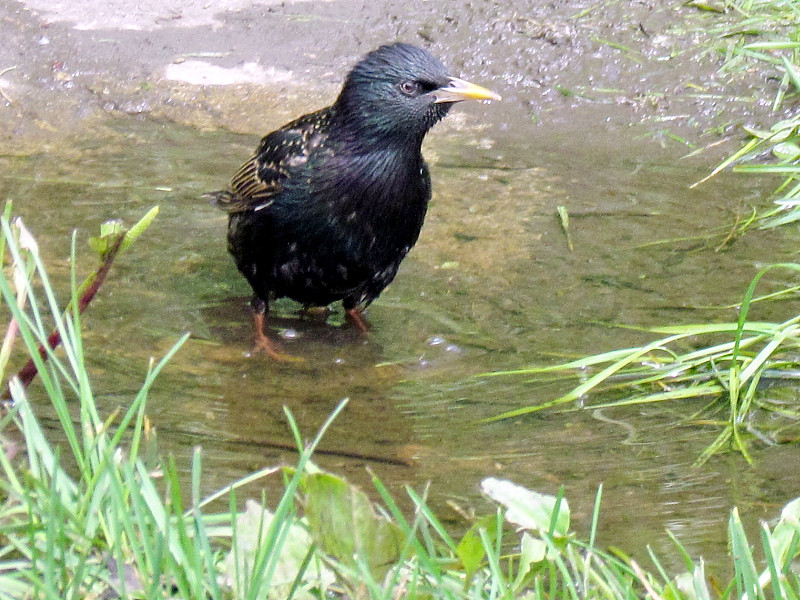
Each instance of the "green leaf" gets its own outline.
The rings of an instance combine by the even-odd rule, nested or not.
[[[747,538],[736,507],[731,512],[728,525],[729,541],[737,578],[743,587],[742,592],[752,599],[764,597],[759,593],[760,587],[751,547]]]
[[[376,580],[381,580],[390,566],[394,565],[399,559],[406,537],[400,528],[385,517],[377,515],[372,504],[365,494],[341,478],[328,473],[322,472],[305,476],[300,484],[305,496],[305,515],[308,520],[310,531],[322,550],[346,565],[355,566],[357,560],[366,562]]]
[[[800,497],[789,503],[783,508],[779,522],[776,524],[769,536],[769,541],[773,557],[781,568],[790,565],[797,555],[798,548],[795,542],[796,538],[800,539]],[[794,556],[790,556],[790,551],[794,547]]]
[[[710,12],[725,13],[726,11],[726,6],[725,2],[718,0],[690,0],[687,4],[701,10]]]
[[[119,248],[119,252],[126,250],[149,226],[153,222],[159,211],[159,207],[155,206],[148,211],[134,226],[129,229],[125,228],[123,222],[119,220],[113,220],[103,223],[100,228],[100,236],[89,238],[89,244],[92,249],[100,255],[103,260],[122,234],[124,237]]]
[[[531,565],[541,562],[548,556],[548,546],[542,539],[535,538],[526,532],[522,534],[521,543],[521,549],[519,561],[519,568],[520,574],[524,574],[530,569]]]
[[[772,132],[765,130],[759,129],[745,125],[741,128],[750,135],[755,138],[761,139],[765,139],[771,136]]]
[[[772,153],[779,159],[790,161],[795,160],[800,154],[800,147],[795,142],[788,142],[777,143],[772,149]]]
[[[124,234],[124,230],[122,221],[117,220],[113,220],[102,223],[100,227],[100,236],[89,238],[89,244],[92,249],[100,255],[101,259],[108,253],[120,235]]]
[[[780,518],[781,522],[789,522],[793,523],[795,527],[800,527],[800,498],[796,498],[790,502],[782,509]]]
[[[160,206],[154,206],[127,232],[121,246],[120,251],[126,250],[150,225],[158,214],[160,209]]]
[[[535,533],[544,534],[551,533],[554,538],[565,537],[569,534],[570,513],[567,501],[562,498],[559,503],[556,496],[538,493],[509,481],[492,478],[483,479],[481,486],[483,493],[507,509],[505,516],[507,521],[522,528]],[[557,501],[559,505],[558,515],[553,518]],[[555,524],[551,532],[551,523]]]
[[[676,576],[665,588],[662,594],[664,600],[698,600],[696,594],[694,593],[693,576],[691,572],[685,572]]]
[[[462,538],[456,549],[456,554],[460,561],[464,569],[467,581],[470,581],[472,577],[479,569],[486,555],[486,550],[481,539],[480,531],[485,530],[491,538],[495,538],[496,534],[496,526],[497,520],[493,514],[482,518],[472,525]]]
[[[320,584],[326,587],[334,582],[335,575],[318,561],[307,562],[307,558],[313,547],[313,541],[306,527],[302,525],[302,520],[297,520],[289,526],[289,532],[280,549],[280,553],[269,588],[268,599],[285,599],[300,572],[308,588],[318,589]],[[253,577],[252,571],[259,547],[265,543],[274,515],[254,500],[247,500],[245,512],[239,514],[236,520],[235,546],[221,563],[222,583],[228,586],[233,586],[238,574],[238,589],[245,589],[245,582],[248,577]],[[295,593],[295,598],[310,599],[315,597],[310,590],[303,593]]]

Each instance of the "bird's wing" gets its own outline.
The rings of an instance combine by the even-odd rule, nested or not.
[[[303,116],[266,136],[261,141],[255,155],[243,165],[232,179],[231,193],[217,195],[216,204],[229,213],[255,211],[269,206],[284,187],[284,183],[293,173],[305,165],[312,150],[320,145],[330,116],[330,108]]]

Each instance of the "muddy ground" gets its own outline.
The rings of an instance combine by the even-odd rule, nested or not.
[[[26,153],[44,149],[65,133],[86,136],[116,113],[166,118],[203,128],[225,128],[240,132],[263,134],[289,117],[331,101],[347,68],[362,54],[386,41],[401,40],[428,47],[448,64],[454,73],[492,87],[505,97],[503,109],[493,111],[491,127],[512,131],[520,118],[558,127],[583,113],[588,128],[598,120],[616,119],[624,123],[652,120],[658,128],[693,127],[697,138],[710,126],[726,129],[765,113],[751,88],[777,85],[754,74],[719,75],[720,54],[711,49],[711,30],[729,17],[699,10],[677,0],[554,0],[550,2],[386,0],[299,2],[228,0],[216,2],[165,0],[87,0],[83,1],[7,0],[0,4],[0,138],[7,152]]]

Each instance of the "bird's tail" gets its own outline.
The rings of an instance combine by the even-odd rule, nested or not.
[[[201,198],[208,201],[213,205],[227,212],[235,212],[238,204],[236,196],[231,192],[227,190],[219,190],[217,191],[209,192],[202,195]]]

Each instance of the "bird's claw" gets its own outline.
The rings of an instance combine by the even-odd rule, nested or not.
[[[288,363],[299,363],[306,362],[304,358],[285,353],[279,348],[278,344],[263,333],[256,334],[256,336],[253,354],[263,352],[272,359],[277,362]]]

